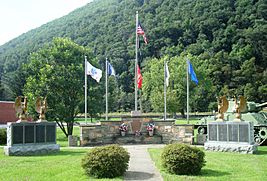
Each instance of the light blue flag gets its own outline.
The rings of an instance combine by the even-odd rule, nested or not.
[[[115,76],[115,71],[112,65],[108,62],[107,61],[108,65],[108,75],[111,76],[111,75]]]
[[[188,67],[188,71],[191,77],[191,80],[197,84],[198,86],[198,80],[193,68],[193,67],[189,60],[187,60]]]

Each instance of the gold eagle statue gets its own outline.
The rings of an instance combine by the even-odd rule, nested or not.
[[[38,97],[36,101],[35,107],[36,113],[37,111],[40,115],[39,114],[39,119],[38,121],[40,122],[45,121],[45,114],[47,110],[47,103],[46,96],[43,100],[41,97]]]
[[[18,115],[19,113],[19,120],[16,122],[26,122],[27,106],[28,102],[27,104],[27,97],[19,96],[15,99],[15,105],[14,103],[15,110],[17,113]]]
[[[223,120],[224,118],[224,114],[227,110],[229,106],[229,103],[226,97],[227,96],[222,96],[218,98],[218,114],[217,118],[220,120]]]
[[[240,120],[241,118],[241,112],[244,112],[247,108],[247,102],[244,96],[239,96],[239,104],[236,97],[234,99],[235,105],[234,108],[235,106],[236,117],[235,115],[236,119]]]

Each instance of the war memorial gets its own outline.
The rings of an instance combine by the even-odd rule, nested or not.
[[[175,120],[154,120],[150,118],[145,118],[139,115],[134,115],[131,117],[123,118],[119,121],[103,121],[93,124],[80,124],[80,137],[69,136],[69,146],[95,146],[109,144],[160,144],[183,143],[193,145],[195,136],[202,137],[198,134],[194,136],[194,130],[195,126],[191,124],[175,124]],[[254,123],[242,120],[242,113],[248,109],[246,99],[241,96],[239,102],[236,98],[235,101],[228,101],[224,95],[218,99],[218,114],[215,121],[211,121],[207,123],[207,130],[206,138],[203,142],[205,150],[229,152],[250,153],[256,153],[257,149],[257,145],[254,138]],[[36,111],[40,114],[38,122],[28,122],[26,118],[27,106],[27,97],[17,97],[15,104],[15,108],[19,116],[19,120],[15,123],[8,123],[7,132],[7,146],[3,147],[6,155],[30,155],[47,153],[59,151],[59,145],[56,144],[56,123],[45,121],[46,104],[46,100],[37,99],[36,104]],[[232,112],[236,116],[231,120],[225,120],[225,112]]]
[[[58,18],[22,34],[16,38],[0,45],[0,124],[0,180],[114,180],[145,180],[149,181],[178,180],[267,180],[267,174],[267,103],[266,20],[267,2],[243,0],[232,1],[140,0],[88,0],[88,4]],[[31,13],[30,21],[42,13],[39,8],[44,9],[49,16],[56,7],[58,14],[69,2],[61,2],[59,8],[54,3],[48,2],[48,12],[44,4],[38,3],[38,8],[34,7],[32,1],[7,5],[3,4],[3,19],[11,24],[3,24],[2,29],[15,24],[22,27],[21,23],[11,20],[12,15],[23,24],[27,23],[26,18],[17,18],[23,15],[20,10]]]
[[[46,104],[46,100],[44,98],[43,102],[40,98],[37,99],[36,104],[36,110],[40,115],[38,121],[34,122],[28,122],[26,117],[27,113],[27,98],[19,96],[15,102],[15,108],[19,116],[19,120],[16,122],[11,122],[7,123],[7,146],[4,147],[4,151],[6,155],[12,156],[31,155],[36,155],[43,154],[54,153],[59,151],[60,147],[56,142],[56,123],[50,122],[45,121]]]
[[[254,141],[254,127],[252,122],[246,122],[242,121],[241,116],[241,112],[245,111],[247,103],[244,97],[240,95],[240,99],[239,104],[235,97],[235,103],[233,108],[232,105],[229,107],[228,99],[227,101],[226,96],[219,97],[218,112],[218,116],[216,122],[209,122],[207,126],[208,128],[207,133],[208,131],[208,140],[204,143],[204,147],[206,150],[217,151],[231,152],[248,153],[252,154],[257,152],[257,146]],[[235,112],[235,119],[225,122],[224,119],[224,113],[229,109]]]

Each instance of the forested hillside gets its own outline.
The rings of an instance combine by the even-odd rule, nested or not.
[[[187,55],[192,57],[195,66],[205,65],[205,77],[201,77],[200,85],[205,83],[205,78],[210,81],[212,85],[196,88],[197,92],[192,99],[197,102],[205,99],[206,104],[199,104],[195,110],[207,110],[210,102],[216,101],[216,96],[225,94],[229,96],[244,95],[250,100],[260,102],[267,101],[267,1],[263,0],[214,0],[210,1],[204,0],[95,0],[87,5],[74,11],[68,15],[53,21],[22,35],[0,47],[0,100],[13,100],[17,94],[21,94],[25,81],[19,74],[20,65],[27,62],[27,58],[31,53],[36,51],[46,43],[51,42],[54,37],[67,37],[76,43],[91,49],[99,61],[101,68],[105,63],[105,57],[108,57],[118,74],[116,91],[110,93],[116,97],[110,111],[128,111],[134,108],[134,84],[133,80],[134,74],[135,46],[135,13],[139,10],[139,19],[146,33],[149,42],[146,46],[141,40],[140,55],[140,63],[143,72],[149,71],[149,63],[154,59],[158,60],[167,55],[170,61],[173,57],[178,57],[177,60]],[[145,111],[153,110],[152,102],[147,92],[147,98],[144,104]],[[197,74],[201,74],[201,69],[196,70]]]

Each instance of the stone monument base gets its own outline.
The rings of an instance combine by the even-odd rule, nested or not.
[[[131,116],[133,117],[137,116],[141,116],[142,115],[141,111],[131,111]]]
[[[128,134],[123,137],[117,137],[115,141],[116,144],[162,144],[162,136],[156,135],[155,135],[152,137],[148,135],[144,135],[136,136]]]
[[[33,155],[38,155],[42,154],[55,153],[59,151],[60,150],[60,146],[57,144],[51,144],[31,145],[27,144],[29,145],[21,145],[5,146],[4,149],[5,154],[9,156],[16,156]]]
[[[206,150],[214,151],[231,152],[236,152],[240,153],[251,154],[256,153],[257,149],[257,145],[255,145],[253,137],[254,133],[254,127],[252,122],[233,122],[228,121],[226,122],[209,122],[207,126],[208,140],[204,144],[205,151]]]
[[[243,144],[231,143],[213,142],[207,142],[203,144],[205,145],[204,146],[205,150],[211,151],[226,152],[234,152],[246,154],[253,154],[257,152],[257,145]]]

